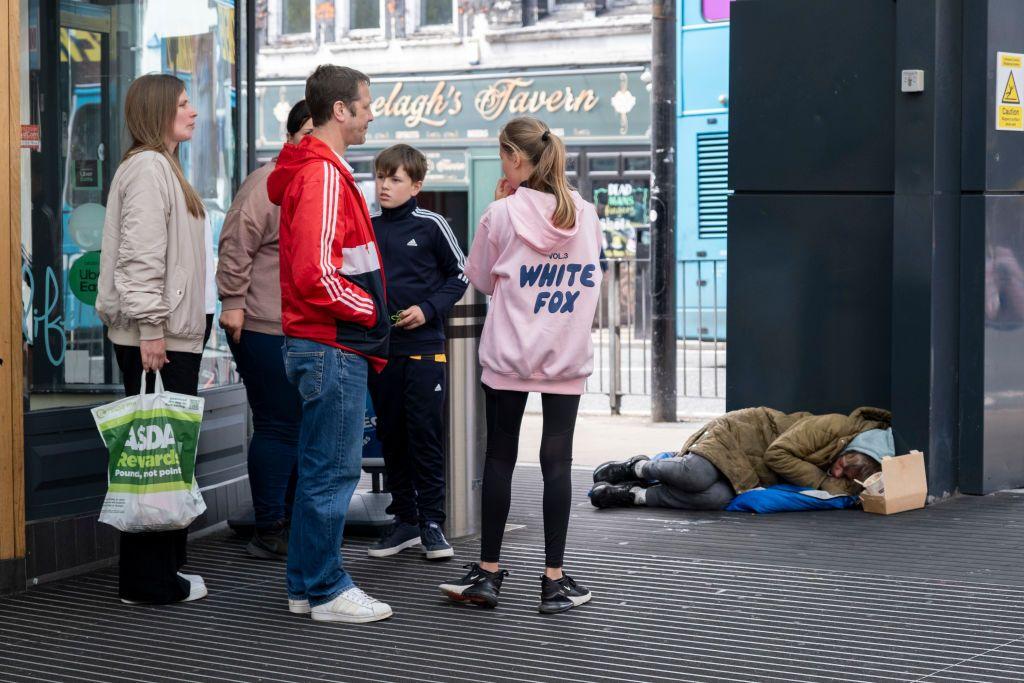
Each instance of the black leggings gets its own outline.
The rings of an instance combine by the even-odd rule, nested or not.
[[[486,400],[487,442],[482,491],[482,521],[481,562],[498,562],[511,499],[511,481],[517,458],[520,428],[528,396],[526,392],[496,390],[484,385]],[[544,483],[543,500],[543,515],[545,535],[545,558],[547,567],[560,568],[562,564],[571,505],[571,469],[573,436],[580,395],[542,394],[543,426],[540,450],[540,461]]]

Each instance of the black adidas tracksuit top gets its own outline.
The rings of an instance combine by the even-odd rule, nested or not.
[[[444,322],[453,307],[462,297],[469,282],[464,274],[465,258],[449,225],[440,214],[418,208],[413,197],[407,203],[392,209],[384,208],[371,216],[385,275],[389,315],[394,316],[400,311],[415,305],[420,307],[426,319],[425,324],[410,331],[392,326],[390,334],[390,357],[428,354],[439,354],[445,351]]]

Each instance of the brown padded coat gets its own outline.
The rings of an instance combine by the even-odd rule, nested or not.
[[[855,494],[861,487],[852,481],[830,477],[826,469],[856,435],[871,429],[885,429],[891,426],[891,412],[871,407],[856,408],[849,416],[838,414],[815,415],[805,412],[787,414],[767,407],[758,407],[732,411],[711,421],[687,440],[679,454],[691,452],[708,459],[729,481],[737,494],[757,487],[774,485],[781,481],[822,490],[835,494]]]

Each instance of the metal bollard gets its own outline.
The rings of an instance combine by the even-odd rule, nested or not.
[[[447,426],[446,445],[446,463],[447,485],[446,497],[447,533],[451,539],[479,533],[480,528],[480,507],[483,467],[486,444],[486,425],[484,399],[480,378],[481,370],[478,360],[478,349],[487,308],[483,295],[469,286],[465,295],[452,310],[446,324],[448,380],[445,421]]]
[[[609,260],[609,273],[610,277],[607,293],[609,340],[610,379],[609,386],[609,405],[612,415],[618,415],[621,411],[622,386],[621,375],[622,371],[621,336],[620,268],[621,260]]]

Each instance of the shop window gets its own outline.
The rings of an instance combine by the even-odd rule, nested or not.
[[[379,31],[381,27],[381,4],[380,0],[349,0],[349,31]]]
[[[281,0],[281,35],[287,35],[308,34],[312,32],[313,8],[311,0]]]
[[[637,150],[623,153],[608,151],[589,151],[585,153],[586,165],[579,185],[585,198],[595,205],[601,225],[605,255],[609,258],[637,258],[649,242],[650,174],[650,153]]]
[[[335,0],[317,0],[315,12],[316,26],[316,39],[319,44],[326,42],[333,42],[335,34]]]
[[[29,410],[104,402],[121,390],[121,380],[111,346],[94,307],[104,218],[110,182],[129,144],[124,137],[124,100],[129,84],[142,73],[163,72],[180,77],[198,114],[193,139],[178,149],[184,174],[202,198],[211,222],[214,248],[237,181],[239,163],[238,136],[232,113],[238,105],[235,7],[231,3],[202,0],[177,0],[173,2],[87,3],[90,12],[61,12],[52,47],[45,38],[24,41],[27,78],[21,79],[25,121],[39,129],[40,147],[22,150],[23,179],[22,192],[23,217],[21,287],[23,296],[22,331],[25,343],[25,385],[30,397]],[[201,387],[212,387],[238,381],[222,331],[216,327],[205,351],[200,379]],[[42,60],[39,53],[56,47],[60,58]]]
[[[374,160],[370,157],[363,157],[361,158],[352,158],[347,160],[352,167],[354,176],[356,180],[374,179]]]
[[[638,155],[624,155],[624,172],[642,172],[651,170],[651,158],[649,154],[642,154]]]
[[[578,161],[579,155],[576,153],[570,153],[566,155],[566,173],[574,175],[577,173],[578,167]]]
[[[420,25],[424,27],[434,27],[449,26],[453,24],[454,10],[454,5],[453,0],[420,0]]]
[[[588,170],[592,173],[619,173],[619,156],[616,154],[609,154],[593,153],[588,155]]]

